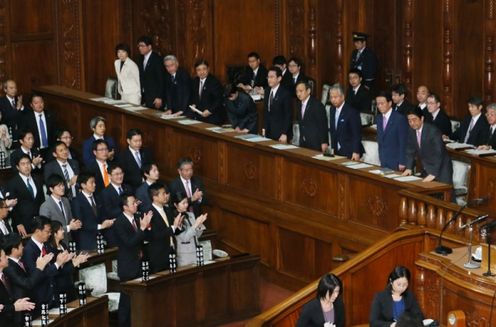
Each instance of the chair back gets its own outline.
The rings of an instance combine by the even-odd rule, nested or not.
[[[362,144],[365,150],[365,152],[363,155],[361,160],[367,163],[376,165],[380,166],[380,162],[378,150],[378,143],[374,141],[364,140],[362,140]]]
[[[118,99],[118,91],[117,87],[118,83],[116,78],[108,78],[106,82],[105,91],[105,97],[106,97],[114,99]]]

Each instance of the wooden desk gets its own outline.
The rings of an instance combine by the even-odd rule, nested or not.
[[[131,296],[131,318],[133,327],[164,326],[216,326],[226,322],[240,320],[258,314],[260,309],[259,280],[259,257],[252,255],[242,255],[210,264],[200,267],[191,267],[187,269],[180,269],[176,274],[172,275],[168,272],[162,272],[155,275],[148,282],[143,282],[139,279],[121,284],[123,290]]]
[[[481,275],[486,271],[485,267],[469,270],[463,267],[468,258],[467,247],[455,248],[452,254],[444,257],[432,252],[419,254],[419,258],[415,263],[419,272],[417,276],[417,294],[420,305],[423,309],[425,317],[441,317],[441,324],[446,324],[447,313],[452,310],[463,310],[467,318],[467,326],[496,326],[496,313],[493,312],[491,322],[489,318],[494,296],[496,292],[496,277],[485,277]]]
[[[55,315],[50,315],[50,319],[55,319],[47,327],[83,327],[108,326],[108,300],[107,296],[97,298],[88,296],[86,305],[80,306],[78,300],[68,303],[68,308],[76,308],[63,316]],[[33,324],[33,326],[38,326],[40,325]]]
[[[183,156],[190,156],[195,164],[195,174],[201,176],[205,183],[207,191],[209,217],[207,224],[218,232],[219,239],[228,246],[239,251],[259,254],[263,265],[279,284],[295,289],[339,265],[332,258],[339,255],[351,256],[371,245],[398,227],[401,221],[398,215],[400,200],[398,190],[406,189],[423,194],[440,193],[448,194],[452,186],[435,182],[400,182],[369,173],[367,169],[351,169],[340,164],[346,159],[328,162],[311,158],[319,152],[306,149],[280,150],[272,148],[274,141],[255,143],[235,138],[236,133],[217,133],[207,130],[208,124],[183,125],[174,120],[160,120],[160,112],[151,109],[137,112],[132,112],[89,99],[101,96],[56,86],[49,86],[36,89],[45,99],[47,109],[56,112],[60,123],[70,127],[74,135],[76,146],[91,135],[88,124],[91,118],[100,114],[107,119],[107,131],[120,145],[125,146],[125,133],[130,128],[139,128],[144,131],[144,145],[152,148],[154,157],[158,159],[162,178],[170,179],[177,176],[176,161]]]

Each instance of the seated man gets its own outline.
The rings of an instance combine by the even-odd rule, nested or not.
[[[486,111],[486,117],[488,121],[489,126],[488,131],[488,135],[486,140],[483,145],[481,145],[477,148],[483,150],[496,149],[496,103],[492,103],[487,106]]]
[[[0,120],[0,124],[5,124],[11,128],[12,132],[13,142],[17,141],[17,131],[19,126],[21,122],[21,115],[25,108],[23,104],[23,96],[18,94],[17,86],[15,80],[8,80],[3,83],[4,96],[0,97],[0,111],[1,115]]]
[[[255,104],[249,95],[241,91],[234,85],[229,92],[229,97],[225,100],[225,104],[229,121],[232,126],[237,132],[257,134],[258,132],[258,113]]]
[[[402,114],[406,114],[406,113],[409,109],[413,108],[413,106],[408,100],[406,97],[408,91],[407,87],[403,84],[399,83],[392,86],[391,90],[392,96],[393,106],[393,110],[398,112]]]
[[[469,115],[466,116],[461,123],[460,127],[452,134],[451,139],[455,140],[461,143],[467,143],[476,146],[483,145],[487,141],[489,129],[489,124],[486,117],[482,114],[483,106],[483,100],[478,97],[471,97],[468,101],[468,105]]]
[[[175,194],[179,192],[183,192],[188,196],[189,202],[189,207],[197,217],[201,214],[201,204],[205,202],[205,193],[203,183],[199,177],[193,175],[193,161],[187,157],[179,159],[178,164],[177,164],[179,176],[172,180],[169,186],[171,193]]]
[[[261,64],[261,60],[259,54],[255,52],[248,53],[248,65],[246,68],[244,75],[240,77],[239,82],[237,86],[241,88],[248,93],[252,92],[252,90],[258,93],[263,93],[263,89],[267,86],[267,70],[264,65]]]
[[[159,172],[158,167],[154,162],[149,164],[143,165],[142,170],[143,176],[145,180],[140,187],[136,190],[135,196],[136,195],[137,200],[141,202],[139,205],[139,210],[142,212],[146,211],[150,209],[152,203],[148,193],[149,186],[158,181],[160,176]]]
[[[349,85],[346,96],[346,102],[359,111],[365,113],[371,113],[371,106],[372,100],[371,95],[369,90],[366,86],[362,84],[362,72],[356,68],[350,70],[348,74]]]
[[[422,85],[418,87],[416,96],[418,101],[417,108],[421,109],[424,115],[427,111],[427,99],[430,94],[430,91],[427,86],[423,85]]]

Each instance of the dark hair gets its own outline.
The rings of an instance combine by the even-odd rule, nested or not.
[[[391,92],[387,91],[383,91],[379,92],[376,96],[376,98],[380,97],[384,97],[387,101],[388,102],[392,102],[392,99]]]
[[[342,283],[340,279],[335,275],[331,273],[328,273],[322,277],[319,282],[317,288],[317,293],[316,295],[317,299],[324,299],[329,291],[330,296],[331,295],[336,287],[339,287],[340,291],[339,292],[341,295],[343,290],[342,287]]]
[[[208,62],[204,59],[200,59],[196,61],[194,65],[195,70],[197,67],[201,65],[205,65],[205,66],[209,67],[209,66]]]
[[[268,69],[268,72],[273,71],[275,72],[277,77],[282,77],[282,71],[279,67],[273,66]]]
[[[254,57],[258,60],[260,60],[260,55],[256,52],[250,52],[247,56],[247,58]]]
[[[57,174],[51,174],[47,179],[46,184],[47,188],[47,192],[49,195],[53,192],[49,189],[61,184],[65,185],[65,179],[61,176]]]
[[[391,91],[399,94],[400,95],[407,95],[405,94],[409,91],[408,90],[405,84],[400,83],[392,86]]]
[[[18,138],[20,141],[24,139],[25,138],[27,134],[29,134],[33,135],[34,138],[34,133],[30,130],[24,129],[20,129],[22,130],[19,130],[18,134]]]
[[[274,65],[286,65],[287,63],[286,58],[282,55],[278,55],[274,57],[272,63]]]
[[[108,147],[106,148],[109,149],[109,145],[108,142],[103,139],[98,139],[94,141],[93,141],[92,145],[92,149],[93,151],[97,151],[98,145],[103,144],[104,144]]]
[[[123,171],[122,167],[118,164],[114,163],[112,163],[108,165],[107,170],[107,171],[109,175],[112,174],[113,171],[117,169],[121,169]]]
[[[55,236],[56,232],[63,228],[63,227],[62,223],[56,220],[52,220],[50,224],[51,226],[51,234],[49,238],[48,243],[53,246],[52,247],[56,249],[57,247],[56,241],[55,240]]]
[[[135,197],[135,195],[131,193],[126,192],[120,195],[120,208],[124,209],[122,208],[126,205],[127,205],[128,198],[131,197]]]
[[[410,279],[410,272],[407,267],[401,266],[396,266],[390,274],[388,278],[387,290],[392,291],[392,283],[396,280],[400,278],[406,278],[409,283]]]
[[[150,36],[146,35],[143,35],[139,37],[137,41],[138,44],[142,42],[146,45],[148,45],[146,46],[152,45],[152,38]]]
[[[15,166],[18,166],[21,160],[26,159],[28,159],[30,163],[32,162],[31,157],[30,159],[29,155],[23,153],[22,155],[17,158],[16,159],[14,163]]]
[[[46,225],[51,225],[51,221],[48,217],[44,216],[34,216],[31,223],[33,231],[39,230],[42,231]]]
[[[303,84],[305,87],[305,89],[309,89],[312,90],[312,84],[308,81],[310,80],[303,79],[305,80],[299,80],[301,81],[297,82],[296,87],[298,87],[298,85]]]
[[[405,113],[405,117],[408,117],[408,115],[414,115],[418,117],[418,118],[422,118],[423,117],[423,113],[421,109],[417,107],[411,107],[413,108],[409,108]]]
[[[172,194],[172,202],[176,204],[182,201],[183,200],[188,198],[187,194],[185,192],[181,191],[180,191]]]
[[[119,50],[122,50],[126,52],[127,52],[128,55],[130,55],[130,48],[128,44],[124,43],[120,43],[116,45],[115,50],[116,54]]]
[[[153,197],[157,195],[160,189],[164,189],[166,193],[169,193],[169,191],[167,187],[164,183],[160,182],[156,182],[152,184],[151,184],[148,189],[148,194],[150,198],[152,201],[153,203]]]
[[[126,137],[127,139],[131,139],[133,136],[138,135],[142,136],[143,134],[141,130],[137,128],[132,128],[127,131]]]
[[[177,169],[179,169],[185,164],[192,164],[193,166],[193,160],[189,157],[182,157],[178,160],[177,165]]]
[[[293,63],[294,61],[296,65],[300,67],[302,66],[302,61],[299,59],[295,57],[291,57],[288,61],[288,64],[293,61]]]
[[[55,136],[56,134],[56,139],[60,139],[63,134],[63,133],[68,132],[72,137],[72,133],[69,129],[65,128],[61,128],[57,130]]]
[[[8,208],[7,204],[5,199],[0,199],[0,209],[3,208]]]
[[[157,164],[152,162],[153,163],[147,163],[143,165],[141,169],[142,176],[145,180],[146,179],[146,175],[149,175],[152,168],[155,166],[156,166],[158,170],[158,168]]]
[[[404,311],[399,318],[396,324],[396,327],[423,327],[424,325],[422,319],[422,318],[417,315],[414,315],[414,313],[408,311]]]
[[[37,93],[33,93],[30,97],[29,103],[32,103],[34,99],[34,98],[38,97],[42,99],[43,101],[43,97],[42,95]]]
[[[86,184],[90,178],[96,179],[94,174],[87,171],[83,171],[78,175],[77,182],[79,185]]]
[[[468,104],[471,104],[477,106],[477,107],[482,106],[483,106],[483,102],[482,98],[475,96],[471,96],[467,101]]]
[[[55,153],[56,152],[56,148],[61,145],[62,145],[67,148],[67,145],[62,141],[55,141],[55,142],[52,148],[52,153]]]
[[[359,76],[360,78],[364,78],[363,77],[362,71],[356,68],[353,68],[349,70],[348,75],[351,74],[355,74]]]
[[[3,237],[2,244],[1,248],[5,251],[5,253],[7,256],[11,254],[13,249],[15,248],[19,248],[19,247],[22,242],[22,238],[19,234],[13,233],[9,233],[11,234],[8,234]]]

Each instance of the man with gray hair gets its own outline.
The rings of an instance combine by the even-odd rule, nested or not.
[[[489,124],[489,133],[487,139],[487,140],[484,145],[480,145],[477,149],[485,150],[492,149],[496,149],[496,103],[490,103],[486,108],[486,115],[487,121]]]
[[[329,98],[332,105],[330,112],[330,123],[331,145],[335,153],[342,156],[345,156],[353,160],[359,160],[364,151],[361,141],[361,121],[359,111],[354,108],[345,102],[345,96],[344,91],[341,85],[337,83],[332,85],[329,91]]]
[[[188,73],[184,69],[180,68],[177,58],[173,55],[168,55],[164,58],[163,63],[167,72],[165,80],[164,98],[166,99],[166,114],[177,114],[179,115],[184,114],[190,118],[194,118],[193,112],[189,108],[189,104],[191,88],[191,79]]]

